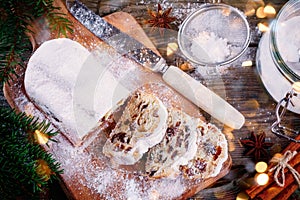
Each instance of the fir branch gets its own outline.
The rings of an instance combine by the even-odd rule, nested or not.
[[[44,121],[40,122],[35,118],[26,116],[24,113],[17,114],[16,112],[6,108],[0,107],[0,122],[1,126],[0,133],[1,140],[0,141],[0,167],[0,196],[10,199],[14,199],[20,196],[31,199],[38,196],[38,195],[48,184],[50,182],[63,172],[60,168],[60,164],[38,144],[32,141],[30,135],[37,129],[44,132],[44,133],[52,136],[58,133],[49,129],[49,124]],[[40,160],[44,161],[51,171],[51,174],[38,173]]]
[[[0,1],[0,14],[1,12],[0,21],[0,82],[7,82],[13,78],[16,73],[16,68],[19,66],[24,67],[32,50],[31,44],[26,34],[32,31],[30,26],[33,21],[42,16],[45,16],[49,23],[49,29],[57,31],[58,37],[62,35],[67,36],[67,32],[72,32],[72,24],[63,13],[59,12],[60,8],[53,6],[54,0],[38,0],[34,1],[30,0],[7,0],[3,1]]]
[[[51,13],[48,13],[46,17],[47,17],[48,21],[52,31],[54,31],[58,33],[58,35],[62,35],[67,36],[67,32],[73,33],[72,24],[67,18],[66,20],[66,15],[62,13],[53,12],[49,12]]]

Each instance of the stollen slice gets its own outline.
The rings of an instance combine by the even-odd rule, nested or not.
[[[157,144],[163,139],[167,126],[168,113],[166,108],[160,100],[152,94],[140,91],[136,91],[130,98],[123,112],[114,129],[113,129],[103,147],[103,153],[114,162],[121,165],[131,165],[136,163],[143,155],[146,152],[152,147]]]
[[[198,124],[198,120],[194,119],[185,113],[180,110],[176,109],[169,109],[168,126],[166,131],[165,136],[162,142],[150,149],[145,166],[146,173],[155,178],[166,177],[176,177],[179,173],[179,166],[188,164],[189,160],[193,159],[196,154],[197,148],[197,136],[196,129]]]
[[[198,135],[197,144],[198,148],[195,157],[189,161],[187,165],[181,165],[180,170],[186,178],[195,179],[205,179],[217,176],[222,168],[223,164],[228,158],[228,144],[225,135],[214,125],[210,123],[204,124],[199,119],[199,123],[196,130]]]
[[[225,135],[215,125],[205,122],[199,118],[191,117],[180,110],[170,109],[169,111],[168,126],[165,137],[164,137],[163,141],[154,147],[149,151],[145,167],[146,172],[153,178],[170,177],[176,177],[180,174],[189,179],[205,179],[217,176],[220,172],[224,163],[228,158],[228,144]]]

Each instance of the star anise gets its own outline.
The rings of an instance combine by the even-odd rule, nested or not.
[[[159,3],[158,6],[157,11],[153,11],[149,9],[148,10],[148,14],[150,15],[151,19],[147,20],[146,23],[150,25],[152,27],[151,30],[152,32],[156,30],[157,29],[159,29],[160,34],[163,35],[164,33],[164,29],[172,29],[172,27],[171,23],[175,21],[176,19],[175,17],[169,16],[171,12],[172,8],[173,7],[168,8],[167,10],[163,11],[161,6]]]
[[[260,134],[256,134],[253,132],[251,132],[251,137],[247,139],[242,139],[240,140],[243,145],[243,146],[247,148],[247,150],[245,155],[248,156],[252,155],[253,156],[255,161],[264,160],[265,160],[269,157],[268,153],[266,149],[272,146],[274,144],[270,142],[266,142],[265,139],[266,136],[264,132],[263,132]],[[261,157],[264,156],[263,158]]]

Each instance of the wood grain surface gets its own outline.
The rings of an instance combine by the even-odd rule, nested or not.
[[[153,192],[160,198],[166,199],[173,198],[180,198],[185,199],[192,196],[198,192],[214,183],[219,179],[223,177],[229,172],[231,165],[231,157],[229,156],[227,161],[223,165],[221,172],[215,177],[202,180],[198,179],[194,180],[185,179],[181,176],[176,179],[163,178],[155,179],[147,178],[147,175],[142,175],[138,172],[125,170],[113,170],[110,165],[108,160],[91,153],[95,148],[98,149],[94,142],[95,138],[102,137],[96,135],[83,141],[84,145],[78,146],[78,139],[70,138],[70,134],[62,132],[55,140],[60,141],[56,144],[50,144],[50,147],[45,147],[45,149],[55,155],[57,160],[61,163],[65,173],[61,175],[62,183],[68,196],[73,199],[108,199],[112,197],[119,199],[124,199],[131,196],[127,194],[136,187],[129,187],[128,184],[133,184],[140,185],[138,189],[130,195],[143,195],[144,198],[151,198]],[[18,110],[37,117],[42,120],[45,119],[53,121],[52,117],[47,115],[34,104],[26,94],[23,83],[24,72],[20,69],[20,76],[10,83],[4,86],[4,94],[9,104],[14,108]],[[155,49],[152,43],[147,37],[144,32],[130,15],[124,12],[116,12],[116,13],[106,16],[105,19],[142,42],[150,48]],[[66,10],[60,1],[56,1],[57,5],[63,8],[63,12],[67,14],[68,18],[74,22],[74,33],[69,35],[69,38],[79,42],[91,51],[95,45],[100,45],[106,48],[110,48],[78,23]],[[95,184],[93,179],[98,176],[97,171],[98,170],[108,173],[101,179],[104,183],[99,182],[99,184],[103,184],[106,189],[100,192],[95,189]],[[179,180],[181,187],[179,193],[173,194],[167,189],[159,189],[159,185],[165,186],[170,185],[176,186]],[[43,42],[38,35],[33,35],[33,45],[37,48]],[[84,172],[80,169],[78,163],[83,163]],[[51,33],[51,37],[44,39],[47,40],[53,38],[55,33]],[[117,174],[115,179],[108,174],[110,174]],[[76,152],[76,155],[70,156],[70,152],[72,153]],[[152,188],[157,184],[157,189]],[[41,27],[37,26],[36,31]],[[106,185],[105,182],[111,182]],[[98,132],[94,134],[102,134]]]
[[[299,145],[282,139],[275,136],[270,130],[270,126],[276,120],[275,111],[276,103],[264,88],[255,65],[256,53],[258,45],[262,32],[258,31],[257,24],[260,22],[270,22],[273,20],[268,18],[260,19],[254,15],[246,17],[250,24],[252,37],[250,45],[244,55],[232,64],[220,68],[221,73],[207,76],[204,81],[211,89],[222,96],[245,116],[246,122],[244,126],[239,130],[231,130],[226,127],[223,128],[229,142],[230,152],[232,159],[232,166],[228,175],[211,185],[207,189],[199,188],[203,189],[192,197],[195,199],[235,199],[238,193],[246,190],[247,194],[253,199],[288,199],[298,187],[296,182],[290,173],[286,173],[286,183],[285,187],[278,187],[275,183],[270,173],[270,182],[264,186],[253,185],[245,180],[253,178],[255,174],[253,170],[254,163],[250,157],[244,154],[245,150],[238,139],[249,137],[250,132],[260,133],[265,131],[267,139],[276,144],[270,150],[270,157],[276,153],[292,149],[299,150]],[[144,23],[147,18],[147,9],[155,9],[156,1],[117,1],[103,0],[96,1],[86,0],[85,3],[96,12],[108,19],[115,16],[110,14],[120,11],[129,13],[146,32],[151,41],[148,45],[152,42],[159,51],[161,55],[166,56],[166,44],[170,41],[165,38],[153,35],[149,35],[148,28]],[[74,175],[66,174],[62,179],[70,198],[79,199],[89,199],[91,194],[101,198],[96,193],[77,180],[84,180],[84,171],[80,171],[81,173]],[[28,104],[26,108],[18,101],[18,97],[25,94],[23,89],[22,78],[14,81],[11,87],[5,86],[6,97],[11,106],[24,110],[35,106]],[[288,112],[285,117],[285,124],[296,129],[300,129],[300,117],[296,114]],[[96,39],[88,31],[84,31],[84,35],[70,35],[71,38],[84,44],[84,40],[92,41],[96,43],[102,42]],[[237,0],[224,0],[223,3],[235,6],[244,11],[249,0],[235,1]],[[263,3],[273,5],[277,13],[286,1],[278,0],[270,0]],[[168,1],[163,4],[164,8],[171,6],[175,8],[183,5],[187,5],[187,1]],[[300,170],[299,161],[298,156],[290,162],[298,172]],[[59,136],[60,143],[71,148],[72,146],[66,138]],[[53,144],[49,151],[56,155],[60,146]],[[242,67],[242,62],[248,60],[252,61],[253,65],[248,67]],[[202,81],[197,71],[188,73],[192,76]],[[44,39],[38,35],[35,42],[38,47]],[[77,28],[74,32],[83,30],[78,23],[71,17]],[[174,64],[175,60],[171,57],[166,57],[169,63]],[[189,3],[206,3],[210,1],[189,1]],[[90,150],[86,149],[82,150],[82,155],[87,155]],[[194,194],[195,190],[191,190],[191,194],[187,191],[188,197]],[[36,115],[43,117],[42,112]],[[123,30],[127,30],[127,26],[123,26]],[[51,32],[51,38],[56,37]],[[209,121],[211,116],[206,116]],[[178,23],[185,18],[183,16]],[[79,159],[80,163],[85,161]],[[91,48],[88,44],[86,47]]]

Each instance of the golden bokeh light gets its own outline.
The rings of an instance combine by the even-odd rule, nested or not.
[[[167,48],[167,56],[171,56],[172,55],[178,50],[178,46],[177,43],[168,43]]]
[[[258,162],[257,164],[256,162],[255,169],[256,171],[260,173],[262,173],[266,171],[268,167],[267,163],[263,162]]]
[[[266,16],[270,18],[274,18],[276,14],[276,12],[275,8],[271,5],[266,5],[268,6],[265,6],[263,11]]]
[[[53,173],[51,169],[46,161],[42,159],[40,159],[36,161],[36,165],[37,165],[36,169],[36,173],[45,181],[48,181]]]
[[[223,132],[226,136],[228,140],[235,140],[235,137],[233,133],[232,133],[234,129],[228,126],[224,126],[223,131]]]
[[[246,4],[246,9],[252,8],[257,9],[258,7],[262,7],[265,6],[265,2],[262,0],[248,0]]]
[[[249,195],[243,192],[242,192],[238,193],[238,194],[236,198],[236,200],[246,200],[250,199]]]
[[[242,64],[242,67],[251,67],[253,64],[254,63],[250,60],[246,60],[248,61],[244,61]]]
[[[270,29],[268,24],[266,23],[260,23],[256,26],[258,26],[259,31],[264,32],[270,31],[268,30]]]
[[[256,16],[259,18],[265,18],[267,16],[264,11],[264,8],[266,7],[259,7],[256,11]]]
[[[194,69],[195,69],[189,62],[185,62],[181,64],[180,63],[179,67],[181,70],[186,71],[190,71]]]
[[[265,5],[263,1],[252,0],[248,0],[245,6],[244,13],[245,15],[251,17],[249,16],[254,16],[256,12],[256,10],[257,8]]]
[[[38,130],[35,130],[34,133],[34,138],[37,143],[41,145],[42,145],[46,144],[49,140],[49,136],[46,134]]]
[[[269,180],[269,176],[265,173],[261,173],[257,175],[255,179],[257,183],[257,184],[263,186],[261,185],[266,185],[267,184]]]
[[[292,87],[295,92],[300,93],[300,82],[298,81],[296,82],[294,82],[292,86]]]
[[[277,153],[272,157],[275,159],[280,159],[284,156],[280,153]]]

